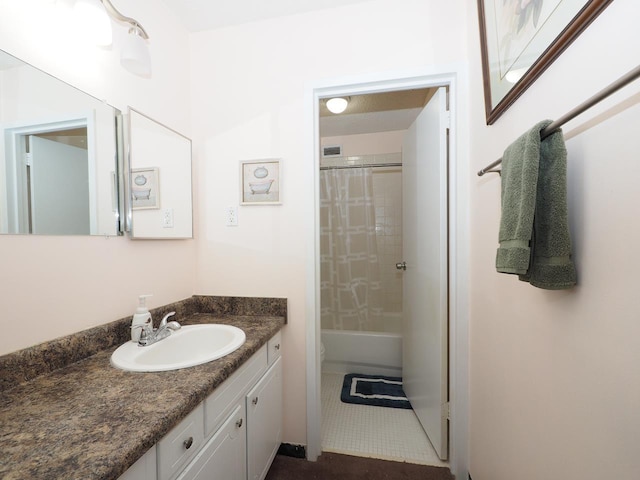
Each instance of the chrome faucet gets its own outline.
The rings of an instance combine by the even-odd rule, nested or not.
[[[172,321],[168,322],[168,318],[174,315],[177,312],[171,312],[164,316],[160,323],[158,328],[154,329],[151,322],[139,326],[142,330],[139,338],[138,345],[143,346],[149,346],[171,335],[171,332],[180,329],[181,325],[176,321]]]

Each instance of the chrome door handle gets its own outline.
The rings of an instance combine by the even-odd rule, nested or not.
[[[403,261],[403,262],[396,263],[396,269],[401,270],[406,270],[407,268],[406,262]]]

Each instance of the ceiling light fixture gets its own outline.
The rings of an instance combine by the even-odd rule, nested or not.
[[[336,98],[331,98],[326,101],[326,105],[329,111],[335,114],[339,114],[344,112],[348,105],[349,101],[349,97],[334,97]]]
[[[91,37],[95,38],[98,45],[107,46],[111,44],[111,19],[129,27],[127,36],[124,42],[121,54],[121,65],[132,73],[147,78],[151,76],[151,60],[148,45],[149,37],[142,25],[135,19],[122,15],[112,4],[110,0],[76,0],[74,7],[78,13],[84,16],[80,22],[84,30],[91,32]],[[104,24],[108,25],[108,34],[102,33],[98,37],[95,33],[98,29],[105,33],[107,29]]]

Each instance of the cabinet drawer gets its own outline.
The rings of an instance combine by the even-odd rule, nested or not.
[[[231,413],[218,430],[206,444],[177,480],[211,480],[215,479],[226,480],[246,480],[246,426],[244,405],[235,405]]]
[[[260,378],[267,368],[267,346],[265,345],[258,350],[240,369],[233,374],[219,386],[215,390],[204,402],[205,419],[205,437],[209,437],[227,416],[230,410],[239,398],[243,397],[248,389]]]
[[[204,443],[203,421],[204,413],[204,409],[201,403],[186,417],[164,437],[160,441],[157,445],[158,475],[158,480],[170,480],[176,476],[200,449]]]
[[[281,331],[280,331],[272,337],[267,343],[268,351],[268,365],[272,365],[275,361],[275,360],[281,356],[282,348],[281,337],[282,339]]]

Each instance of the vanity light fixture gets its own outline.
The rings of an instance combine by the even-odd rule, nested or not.
[[[99,0],[76,0],[73,6],[75,15],[77,16],[82,35],[86,38],[91,38],[96,45],[106,47],[111,45],[113,36],[112,31],[111,21],[104,8]]]
[[[151,77],[151,60],[149,50],[146,41],[148,37],[140,25],[136,24],[130,28],[121,53],[121,63],[124,68],[137,75],[147,78]]]
[[[348,105],[349,101],[349,97],[335,97],[327,100],[326,105],[329,111],[335,114],[339,114],[344,112]]]
[[[135,19],[122,15],[112,4],[110,0],[76,0],[74,7],[77,13],[83,15],[81,22],[84,30],[91,32],[91,36],[96,39],[97,45],[108,46],[112,43],[111,20],[126,25],[128,29],[128,34],[124,41],[121,54],[121,65],[132,73],[147,78],[151,76],[151,60],[148,45],[149,36],[140,23]]]

